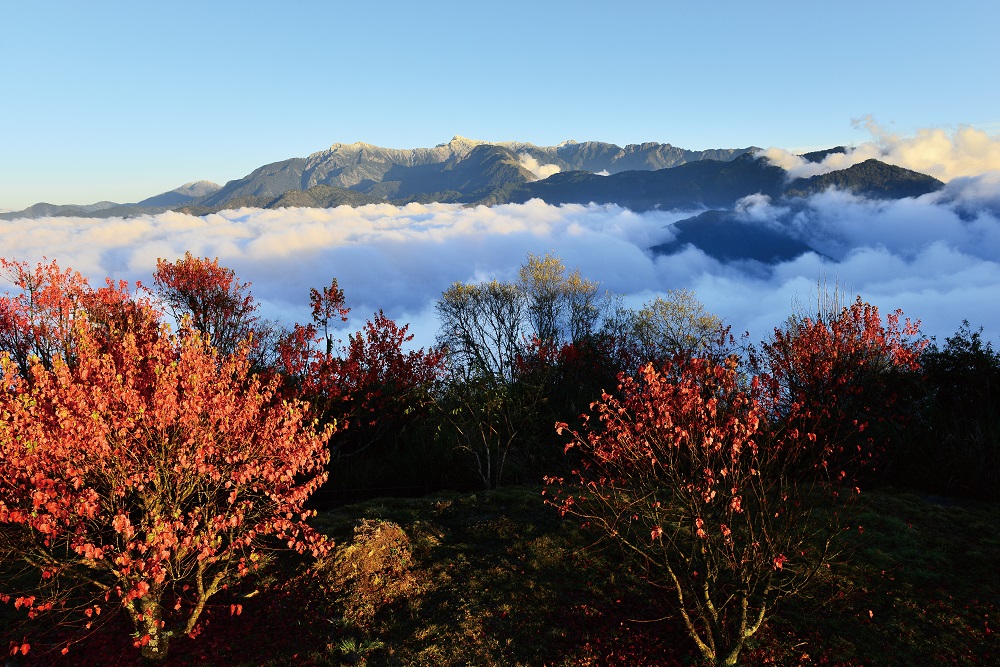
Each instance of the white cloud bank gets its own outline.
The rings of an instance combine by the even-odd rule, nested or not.
[[[808,177],[846,168],[872,158],[933,176],[945,182],[961,177],[976,176],[989,171],[1000,170],[1000,136],[992,136],[981,130],[963,125],[950,133],[940,129],[922,129],[912,136],[901,136],[888,131],[869,116],[854,122],[863,127],[872,135],[872,140],[848,149],[847,153],[829,155],[820,163],[811,163],[783,149],[769,148],[760,153],[774,164],[788,170],[791,178]]]
[[[521,153],[518,157],[521,166],[533,174],[537,180],[541,180],[561,171],[560,166],[553,164],[540,164],[537,159],[526,153]]]
[[[189,251],[198,256],[217,257],[243,280],[252,282],[252,291],[265,308],[265,315],[288,321],[308,321],[308,288],[325,286],[336,276],[355,314],[363,320],[381,307],[392,317],[424,326],[423,344],[434,339],[433,303],[452,282],[489,278],[512,279],[527,253],[557,251],[567,263],[608,282],[608,287],[622,292],[637,284],[654,285],[653,266],[642,249],[672,237],[663,227],[685,215],[661,213],[639,215],[617,207],[551,206],[536,200],[523,205],[468,208],[445,204],[375,205],[326,209],[298,208],[275,210],[245,209],[198,217],[177,213],[105,219],[59,217],[0,221],[1,255],[34,263],[48,257],[102,284],[105,276],[149,283],[158,258],[175,259]]]
[[[922,319],[924,331],[941,339],[955,331],[963,318],[984,327],[987,338],[1000,339],[1000,175],[954,179],[943,191],[915,199],[877,203],[834,191],[815,196],[794,210],[774,206],[764,198],[747,198],[740,208],[745,219],[785,227],[828,257],[809,254],[766,271],[724,265],[691,248],[670,256],[652,257],[646,248],[672,239],[669,224],[689,214],[660,212],[636,213],[614,206],[551,206],[536,200],[520,205],[467,208],[445,204],[376,205],[329,209],[235,210],[198,218],[173,212],[130,219],[51,218],[0,222],[2,256],[34,262],[46,257],[82,272],[99,285],[105,276],[150,282],[157,258],[175,259],[188,252],[215,258],[252,284],[253,294],[263,303],[263,315],[290,322],[308,320],[308,291],[337,279],[345,292],[357,326],[379,308],[401,322],[411,322],[419,345],[431,344],[437,329],[433,306],[442,291],[455,281],[514,278],[527,253],[553,253],[637,306],[666,289],[690,288],[737,332],[748,330],[757,339],[786,318],[796,302],[807,305],[822,277],[888,310],[902,307],[906,315]]]

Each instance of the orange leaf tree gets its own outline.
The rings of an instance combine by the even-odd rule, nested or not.
[[[899,309],[882,319],[878,308],[858,298],[850,305],[818,312],[815,317],[794,317],[783,327],[777,328],[759,350],[751,349],[749,359],[752,370],[768,383],[775,398],[775,410],[790,427],[823,431],[825,438],[823,464],[836,468],[837,473],[856,480],[885,462],[878,459],[885,450],[885,443],[905,416],[900,408],[910,386],[901,371],[916,371],[927,341],[919,338],[919,323],[903,318]]]
[[[72,359],[72,326],[83,307],[82,298],[91,291],[86,279],[76,271],[60,269],[56,262],[39,263],[33,268],[25,262],[0,258],[0,275],[20,290],[16,295],[0,298],[0,349],[8,353],[23,375],[27,375],[35,359],[49,368],[55,358]]]
[[[344,293],[334,278],[329,288],[311,289],[312,323],[305,325],[297,324],[281,343],[278,352],[279,366],[298,394],[308,399],[313,414],[323,423],[337,423],[338,431],[333,452],[336,457],[351,456],[392,441],[427,411],[432,388],[443,372],[443,352],[439,350],[405,350],[413,338],[408,325],[400,326],[380,310],[361,330],[349,335],[347,345],[333,339],[332,320],[346,321],[350,310],[346,305]]]
[[[190,318],[191,326],[208,337],[212,345],[224,353],[234,352],[238,345],[252,335],[258,335],[257,304],[249,290],[249,284],[240,282],[231,268],[220,266],[218,259],[199,258],[186,251],[185,257],[172,262],[162,259],[157,259],[157,268],[154,274],[154,289],[178,322],[186,317]]]
[[[775,355],[763,374],[748,378],[736,357],[720,360],[679,357],[660,368],[648,363],[635,378],[622,375],[616,394],[603,393],[567,447],[580,462],[569,480],[549,477],[551,501],[565,514],[576,515],[618,544],[654,585],[667,590],[684,624],[703,657],[717,664],[735,665],[747,639],[760,629],[780,599],[799,593],[833,557],[844,517],[841,507],[856,493],[853,477],[837,464],[854,456],[866,414],[851,386],[877,377],[873,363],[882,369],[913,363],[919,344],[907,342],[895,318],[884,328],[874,310],[859,302],[854,309],[845,309],[838,322],[826,322],[827,336],[807,321],[792,335],[780,337],[788,354]],[[858,377],[835,361],[843,357],[853,360]],[[850,401],[834,400],[842,393],[851,391]],[[563,433],[569,429],[563,422],[556,427]]]
[[[149,304],[110,288],[88,295],[105,303],[100,322],[77,316],[72,328],[73,354],[70,361],[57,356],[48,367],[37,357],[26,375],[7,352],[0,354],[4,390],[0,395],[0,559],[22,563],[26,569],[13,582],[35,581],[23,590],[3,590],[3,599],[27,609],[30,616],[75,606],[89,617],[118,607],[132,620],[145,657],[165,658],[170,637],[193,632],[209,598],[256,567],[262,548],[278,540],[300,551],[325,552],[327,543],[303,522],[310,514],[303,504],[325,479],[330,428],[320,432],[304,420],[304,404],[276,398],[277,379],[265,383],[250,372],[247,345],[239,345],[232,355],[221,355],[202,334],[186,327],[176,333],[147,326],[158,317]]]
[[[575,515],[622,546],[626,557],[640,569],[652,585],[666,589],[702,656],[718,664],[735,664],[746,640],[760,628],[776,602],[804,586],[830,554],[830,540],[837,526],[825,526],[815,535],[808,508],[795,507],[804,497],[817,492],[811,483],[783,473],[808,451],[810,435],[775,432],[767,421],[768,407],[759,383],[743,388],[734,358],[722,363],[706,359],[678,360],[675,365],[658,369],[648,363],[636,377],[623,377],[615,395],[605,393],[592,407],[593,416],[567,447],[580,455],[580,466],[574,471],[575,483],[563,490],[564,479],[548,478],[556,490],[552,501],[565,514]]]

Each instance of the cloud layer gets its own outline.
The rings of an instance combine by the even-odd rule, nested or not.
[[[941,129],[921,129],[915,135],[906,137],[890,132],[869,116],[854,122],[871,133],[872,140],[851,148],[847,153],[828,155],[821,163],[811,163],[783,149],[769,148],[760,153],[775,164],[788,170],[791,178],[808,177],[846,168],[872,158],[933,176],[945,182],[961,177],[969,177],[1000,169],[1000,136],[992,136],[980,130],[965,125],[949,133]]]
[[[537,159],[526,153],[521,153],[518,157],[521,166],[533,174],[537,180],[541,180],[561,171],[560,166],[553,164],[540,164]]]
[[[551,206],[537,200],[521,205],[468,208],[447,204],[373,205],[356,208],[259,210],[243,209],[198,218],[176,213],[125,219],[54,218],[0,222],[4,256],[34,262],[48,256],[100,283],[105,276],[149,282],[158,257],[174,259],[187,252],[219,259],[252,285],[253,294],[263,303],[264,315],[289,323],[308,320],[308,290],[337,278],[353,310],[353,329],[379,308],[401,322],[411,322],[420,345],[432,344],[437,329],[433,303],[452,282],[513,278],[528,253],[553,252],[636,307],[666,289],[689,288],[738,332],[746,330],[757,339],[789,316],[796,304],[807,308],[821,280],[862,296],[886,310],[902,308],[908,316],[922,319],[924,332],[942,338],[953,333],[964,318],[984,327],[987,338],[1000,339],[1000,312],[995,306],[1000,289],[1000,175],[954,178],[943,191],[915,199],[875,202],[831,191],[794,204],[778,206],[760,196],[741,201],[740,214],[748,223],[778,226],[817,248],[825,257],[813,253],[774,267],[724,265],[689,247],[671,256],[653,257],[646,248],[672,239],[670,224],[691,214],[656,212],[639,214],[614,206]]]

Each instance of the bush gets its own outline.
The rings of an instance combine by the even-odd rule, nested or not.
[[[915,338],[919,332],[919,323],[901,319],[903,312],[896,310],[883,321],[877,307],[858,299],[849,306],[818,313],[816,317],[796,317],[780,328],[758,350],[750,348],[750,370],[761,378],[775,398],[775,415],[796,429],[822,432],[826,445],[826,463],[845,475],[859,481],[885,468],[887,445],[906,419],[911,387],[907,374],[919,369],[920,355],[927,341]]]
[[[379,610],[398,599],[408,597],[415,585],[415,580],[411,572],[412,556],[410,540],[403,529],[397,524],[387,521],[363,519],[355,528],[352,543],[337,549],[329,566],[328,577],[333,589],[340,592],[343,605],[343,619],[351,625],[368,625]]]
[[[670,365],[646,365],[636,377],[621,376],[616,394],[603,393],[567,447],[581,458],[569,481],[550,476],[554,505],[620,544],[626,557],[655,586],[669,591],[681,620],[704,658],[718,664],[735,665],[747,640],[760,629],[781,599],[800,594],[834,556],[847,504],[858,491],[855,476],[867,468],[881,445],[869,427],[890,418],[891,393],[882,381],[897,369],[913,367],[921,344],[907,341],[915,326],[898,324],[898,312],[883,325],[876,308],[859,301],[824,321],[802,318],[777,331],[761,352],[751,351],[751,368],[758,373],[748,378],[735,355],[725,359],[675,357]],[[881,401],[867,403],[875,391]]]
[[[4,579],[2,597],[33,617],[48,611],[67,623],[75,613],[88,626],[103,612],[124,611],[131,621],[145,658],[164,659],[171,636],[193,632],[209,598],[255,569],[262,551],[281,544],[319,554],[329,545],[303,522],[311,514],[303,505],[323,481],[330,429],[317,433],[304,419],[302,403],[277,400],[277,381],[264,382],[250,373],[249,346],[241,344],[233,355],[220,355],[201,334],[186,327],[175,334],[155,325],[159,315],[147,302],[132,300],[124,290],[102,292],[104,308],[75,312],[71,328],[63,330],[66,353],[50,357],[47,364],[35,355],[27,375],[6,351],[0,354],[4,391],[0,392],[0,560],[6,568],[22,568],[17,576]],[[98,322],[90,320],[90,312],[105,314]],[[140,323],[139,327],[120,326],[119,322]],[[88,299],[97,295],[82,288]]]
[[[576,486],[558,491],[552,501],[564,513],[574,515],[621,544],[627,560],[634,563],[652,585],[669,591],[686,628],[704,657],[719,664],[735,664],[746,640],[758,631],[779,599],[797,593],[832,556],[832,541],[839,529],[836,514],[819,515],[816,507],[837,504],[849,497],[835,492],[822,477],[800,479],[788,471],[811,468],[818,451],[816,434],[786,430],[769,422],[770,408],[758,382],[746,390],[740,386],[736,360],[719,363],[697,359],[659,370],[649,364],[638,378],[623,377],[616,396],[604,394],[592,409],[598,423],[589,422],[582,432],[573,432],[570,447],[581,450],[583,464],[575,473]],[[564,485],[563,479],[549,479],[550,483]]]

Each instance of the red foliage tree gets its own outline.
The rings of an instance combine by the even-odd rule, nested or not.
[[[873,468],[888,436],[884,426],[895,427],[903,416],[896,409],[900,394],[908,385],[898,377],[898,372],[916,370],[927,341],[918,339],[920,321],[901,320],[902,312],[898,310],[888,315],[883,322],[879,309],[858,297],[852,305],[811,317],[793,318],[758,349],[750,351],[751,368],[769,384],[769,391],[774,394],[776,415],[792,427],[805,429],[810,425],[823,431],[827,449],[824,460],[853,478]]]
[[[218,259],[198,258],[186,251],[185,257],[174,262],[158,259],[154,278],[154,290],[178,322],[187,317],[193,328],[206,336],[211,344],[224,354],[233,353],[239,344],[255,333],[258,320],[256,315],[257,305],[249,290],[249,284],[240,282],[232,269],[220,266]]]
[[[265,382],[250,373],[247,345],[239,345],[232,355],[221,355],[204,335],[186,328],[176,334],[150,326],[158,317],[149,305],[112,286],[89,294],[90,310],[77,315],[71,326],[72,364],[59,355],[48,366],[35,356],[26,375],[8,352],[0,355],[4,389],[0,398],[0,552],[4,563],[21,562],[26,571],[3,585],[35,579],[27,589],[3,591],[3,599],[33,615],[80,605],[89,622],[104,610],[123,609],[132,621],[145,657],[163,659],[171,636],[193,632],[209,598],[256,567],[261,548],[278,539],[299,550],[325,551],[327,543],[304,523],[306,498],[324,481],[331,427],[319,433],[305,421],[303,403],[276,400],[277,381]]]
[[[72,357],[72,327],[83,309],[82,297],[91,291],[87,281],[83,276],[72,270],[61,271],[56,262],[39,263],[32,269],[28,263],[0,258],[0,271],[19,291],[13,296],[6,294],[0,298],[0,350],[6,351],[24,376],[28,375],[29,369],[36,359],[46,367],[51,367],[55,359],[60,358],[68,362]]]
[[[314,288],[310,289],[310,302],[314,327],[322,327],[322,332],[326,347],[326,355],[332,355],[334,346],[334,340],[329,326],[332,319],[339,318],[342,323],[347,321],[350,310],[346,305],[344,291],[340,288],[335,277],[329,287],[324,287],[321,291]]]
[[[399,430],[428,406],[430,389],[442,373],[443,353],[439,350],[404,350],[414,337],[408,331],[409,325],[399,326],[380,310],[372,320],[368,320],[362,330],[350,336],[344,356],[334,362],[334,372],[343,393],[348,399],[345,412],[349,422],[353,422],[359,437],[345,453],[362,450],[385,438],[389,432]]]
[[[310,395],[314,411],[321,415],[325,410],[314,401],[323,401],[325,396],[334,401],[339,397],[339,388],[328,371],[335,352],[335,342],[331,328],[331,320],[338,317],[342,322],[347,322],[350,310],[346,305],[344,293],[334,277],[329,287],[324,287],[321,291],[314,288],[310,289],[311,323],[304,325],[296,323],[292,330],[282,337],[278,345],[277,364],[286,377],[293,381],[295,392]]]
[[[859,302],[828,323],[801,322],[791,336],[779,331],[756,362],[764,374],[747,379],[734,356],[724,360],[678,358],[660,369],[648,364],[636,378],[621,376],[617,394],[603,393],[566,449],[576,451],[581,462],[570,480],[548,478],[555,491],[550,501],[567,514],[576,515],[622,546],[626,555],[646,571],[649,582],[670,591],[679,614],[703,657],[718,664],[735,665],[746,640],[762,626],[778,601],[801,591],[831,558],[844,515],[840,508],[856,491],[850,469],[840,464],[853,457],[859,442],[853,436],[866,430],[865,413],[854,388],[879,377],[876,372],[913,364],[920,344],[906,341],[914,326],[897,327],[898,314],[883,328],[876,309]],[[876,388],[883,403],[889,392],[883,383]]]
[[[428,392],[442,371],[443,353],[437,350],[405,350],[412,338],[407,325],[401,327],[380,310],[361,330],[348,336],[347,345],[335,344],[329,323],[335,316],[346,322],[349,310],[345,305],[343,292],[334,280],[329,288],[311,290],[312,324],[298,325],[283,343],[281,357],[284,371],[295,380],[299,392],[309,400],[315,415],[323,422],[337,423],[339,432],[335,449],[337,455],[344,456],[359,453],[399,431],[428,405]]]
[[[577,450],[582,463],[574,473],[577,484],[563,490],[564,479],[548,478],[557,490],[552,501],[565,514],[575,515],[623,546],[625,556],[645,572],[649,582],[670,592],[676,609],[704,658],[719,664],[735,664],[746,640],[760,628],[777,600],[800,589],[830,555],[829,540],[837,526],[827,526],[815,540],[808,511],[796,505],[815,491],[811,483],[783,474],[790,462],[809,451],[809,436],[773,431],[767,421],[769,410],[759,384],[741,388],[736,360],[720,363],[704,359],[678,360],[678,365],[658,370],[649,363],[636,378],[622,377],[616,396],[605,393],[592,407],[597,422],[589,421],[566,448]]]

